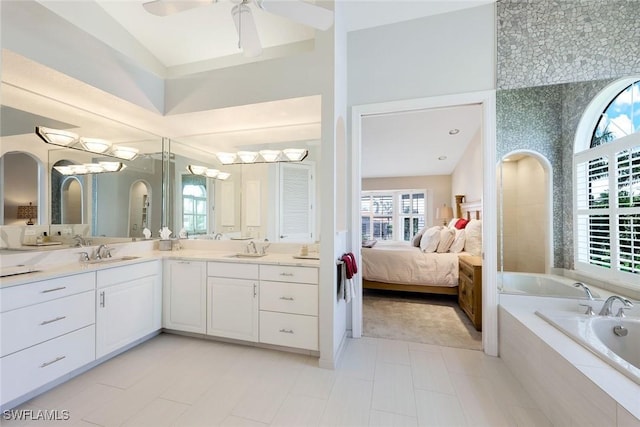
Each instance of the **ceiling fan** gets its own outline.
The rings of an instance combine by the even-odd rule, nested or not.
[[[250,3],[265,11],[320,30],[327,30],[333,25],[333,12],[302,0],[231,0],[235,5],[231,12],[239,38],[238,46],[243,52],[244,56],[252,57],[259,56],[262,52],[262,48],[250,6]],[[157,16],[167,16],[194,8],[214,3],[219,0],[153,0],[142,4],[146,11]]]

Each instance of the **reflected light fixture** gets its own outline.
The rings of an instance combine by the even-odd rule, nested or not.
[[[37,206],[34,206],[31,201],[28,205],[17,206],[17,219],[29,219],[26,223],[28,225],[34,225],[33,219],[37,217]]]
[[[280,158],[281,152],[280,150],[260,150],[259,153],[262,158],[267,162],[276,162]]]
[[[218,169],[208,168],[204,166],[194,165],[188,165],[186,169],[192,174],[197,175],[201,175],[205,176],[209,178],[213,178],[221,180],[225,180],[230,177],[230,173],[224,172],[220,172]]]
[[[116,157],[126,160],[133,160],[138,154],[138,149],[130,147],[118,146],[114,146],[111,151],[111,154]]]
[[[289,148],[281,151],[265,149],[258,152],[252,151],[238,151],[237,153],[223,152],[216,153],[216,156],[223,165],[242,164],[267,163],[284,162],[298,162],[304,160],[308,155],[308,150],[301,148]]]
[[[294,148],[290,148],[288,149],[284,149],[283,152],[289,161],[300,161],[304,160],[307,156],[308,154],[308,150],[304,149]]]
[[[100,162],[98,163],[92,163],[68,165],[54,166],[53,168],[61,174],[66,176],[71,175],[98,174],[98,173],[117,172],[127,168],[122,162]]]

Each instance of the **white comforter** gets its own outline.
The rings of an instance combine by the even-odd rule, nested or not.
[[[384,242],[371,248],[362,248],[362,262],[363,278],[367,280],[400,284],[453,287],[458,286],[458,259],[460,255],[469,255],[465,253],[423,253],[419,248],[403,242],[393,243]]]

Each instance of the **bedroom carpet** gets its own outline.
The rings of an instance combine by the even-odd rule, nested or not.
[[[364,290],[363,299],[363,336],[392,339],[460,348],[478,350],[482,350],[482,334],[476,330],[466,315],[458,305],[456,296],[438,295],[427,295],[411,293],[400,293],[388,291]]]

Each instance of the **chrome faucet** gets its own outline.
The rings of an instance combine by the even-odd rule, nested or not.
[[[266,251],[270,246],[271,243],[267,242],[261,248],[261,253],[262,255],[266,255]]]
[[[221,240],[222,236],[222,234],[220,233],[216,233],[214,236],[214,240]]]
[[[633,307],[633,303],[629,300],[625,298],[615,295],[608,297],[607,299],[602,307],[601,312],[600,310],[599,315],[604,316],[611,316],[612,312],[611,308],[613,304],[616,300],[622,302],[623,306],[618,310],[617,316],[624,317],[624,310]]]
[[[582,288],[584,291],[586,295],[586,299],[590,301],[594,300],[593,294],[592,294],[590,290],[584,283],[580,282],[576,282],[573,286],[578,288]],[[583,314],[589,315],[593,315],[595,314],[591,305],[592,304],[579,304],[580,306],[585,307],[586,307],[585,313]]]
[[[251,253],[258,254],[257,249],[254,241],[252,239],[247,245],[247,249],[246,247],[247,253]]]
[[[105,244],[101,244],[97,249],[95,255],[95,259],[99,260],[102,259],[102,253],[104,250],[106,258],[110,258],[111,256],[110,250]]]
[[[86,241],[85,240],[81,235],[77,234],[72,238],[76,241],[75,246],[78,247],[82,247],[86,245]]]
[[[574,287],[581,288],[583,289],[586,295],[586,298],[589,300],[594,300],[594,298],[592,293],[590,290],[584,283],[580,282],[577,282],[573,284]]]

